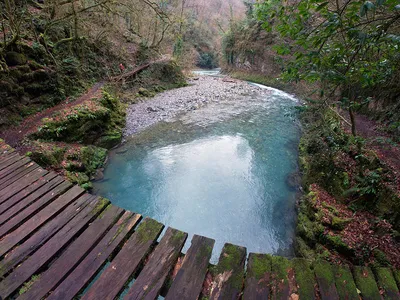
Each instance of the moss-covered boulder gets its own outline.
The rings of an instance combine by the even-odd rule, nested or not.
[[[100,147],[109,149],[119,144],[122,139],[122,131],[125,121],[125,110],[123,106],[116,97],[104,91],[101,97],[88,100],[83,103],[63,110],[48,118],[42,120],[42,124],[39,128],[37,132],[33,133],[29,138],[34,139],[48,141],[59,141],[71,143],[90,144],[96,145]]]
[[[34,141],[27,146],[32,150],[26,154],[43,167],[53,169],[65,175],[68,180],[81,186],[86,189],[91,189],[92,187],[90,181],[96,174],[97,170],[103,167],[107,158],[107,149],[102,148],[91,145],[86,146],[74,145],[62,143],[46,143]]]
[[[79,185],[84,188],[84,189],[89,190],[92,188],[92,183],[91,185],[90,179],[88,175],[82,172],[71,172],[67,171],[66,174],[67,179],[71,182]]]
[[[7,53],[6,52],[5,59],[8,66],[14,66],[26,64],[27,60],[26,56],[24,54],[12,51],[11,51]]]
[[[27,155],[33,160],[43,167],[52,167],[57,169],[60,168],[60,165],[64,158],[64,155],[66,151],[66,147],[60,147],[56,145],[48,145],[37,143],[35,143],[32,151],[28,152]]]

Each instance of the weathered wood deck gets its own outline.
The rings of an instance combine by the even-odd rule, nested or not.
[[[0,140],[0,299],[16,298],[21,299],[71,299],[75,298],[90,299],[156,299],[160,294],[167,299],[196,299],[200,297],[217,299],[361,299],[399,299],[400,272],[386,268],[372,270],[368,268],[356,267],[351,270],[346,266],[334,266],[324,262],[310,263],[303,259],[288,260],[281,257],[250,253],[248,257],[245,248],[229,244],[225,244],[216,267],[209,264],[214,243],[212,239],[195,235],[185,256],[181,252],[188,234],[169,227],[163,234],[164,225],[149,218],[142,219],[141,215],[123,210],[95,196],[88,194],[78,186],[74,186],[56,174],[43,169],[29,159],[19,155]]]

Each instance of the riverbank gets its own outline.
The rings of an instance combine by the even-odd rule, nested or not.
[[[146,128],[162,121],[170,121],[179,114],[198,109],[203,106],[210,103],[216,103],[228,99],[232,101],[239,100],[255,94],[266,95],[271,92],[267,90],[250,84],[244,81],[234,79],[227,77],[196,76],[189,78],[187,87],[175,89],[160,93],[152,98],[146,98],[138,99],[137,103],[129,105],[127,109],[126,126],[124,133],[124,139],[141,131]]]

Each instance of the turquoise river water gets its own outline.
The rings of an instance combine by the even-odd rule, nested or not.
[[[251,95],[243,101],[222,100],[218,103],[211,103],[199,109],[181,115],[171,122],[161,122],[132,137],[120,148],[111,153],[104,180],[95,184],[95,192],[108,198],[116,205],[155,219],[166,225],[188,232],[190,239],[193,234],[203,235],[216,240],[212,261],[216,262],[224,243],[227,242],[247,247],[248,252],[259,252],[286,255],[292,255],[292,240],[294,235],[296,190],[288,184],[288,177],[297,170],[297,149],[300,132],[294,108],[297,104],[296,100],[289,95],[271,88],[269,93],[261,95]],[[184,251],[189,246],[187,241]]]

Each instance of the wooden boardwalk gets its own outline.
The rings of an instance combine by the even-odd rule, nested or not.
[[[114,206],[104,199],[88,194],[78,186],[74,186],[56,174],[43,169],[29,159],[19,155],[0,140],[0,299],[116,299],[157,299],[160,294],[167,299],[309,299],[361,299],[399,299],[400,272],[386,268],[371,269],[360,267],[334,266],[322,261],[311,263],[303,259],[288,260],[282,257],[251,253],[247,256],[245,248],[229,244],[224,246],[217,265],[209,265],[214,240],[196,235],[192,238],[190,248],[184,256],[181,252],[188,234],[172,228],[164,229],[164,225],[156,221]]]

